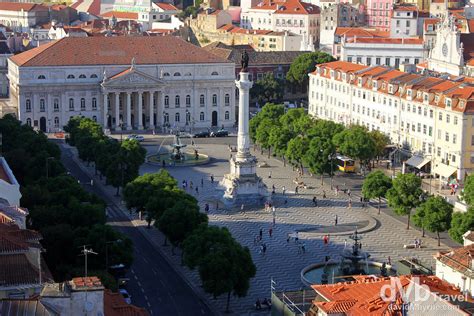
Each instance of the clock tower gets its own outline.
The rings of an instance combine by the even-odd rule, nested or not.
[[[431,47],[428,59],[428,70],[444,73],[448,73],[457,76],[462,74],[464,69],[463,46],[462,42],[459,40],[461,35],[456,26],[454,16],[446,15],[443,21],[437,25],[435,46]]]

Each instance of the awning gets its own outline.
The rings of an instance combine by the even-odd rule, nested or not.
[[[457,168],[440,163],[434,169],[434,173],[439,175],[445,178],[449,178],[451,176],[455,173],[457,173]]]
[[[430,162],[430,159],[419,156],[412,156],[412,157],[408,159],[405,163],[418,169],[422,168],[424,166],[429,162]]]

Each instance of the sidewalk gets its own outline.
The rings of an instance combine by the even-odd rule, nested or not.
[[[216,316],[222,315],[223,305],[216,306],[215,300],[211,301],[212,297],[208,294],[200,287],[196,287],[195,284],[200,284],[200,279],[197,270],[192,271],[185,267],[181,263],[181,252],[179,248],[174,249],[175,254],[171,254],[171,246],[164,246],[163,242],[165,239],[164,235],[152,225],[149,229],[147,222],[138,218],[138,214],[130,214],[123,202],[121,196],[115,196],[116,189],[110,186],[105,184],[105,177],[101,181],[98,175],[95,175],[94,165],[88,166],[78,158],[77,148],[63,143],[59,145],[71,150],[73,154],[72,158],[83,171],[92,179],[94,179],[94,186],[98,186],[106,194],[108,198],[130,221],[154,247],[162,256],[182,279],[186,283],[187,283],[196,295],[213,311]]]

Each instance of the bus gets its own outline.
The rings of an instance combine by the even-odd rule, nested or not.
[[[348,173],[355,172],[355,164],[354,160],[348,157],[341,155],[336,155],[336,157],[335,161],[340,171]]]

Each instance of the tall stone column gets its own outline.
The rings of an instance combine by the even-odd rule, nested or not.
[[[131,92],[126,92],[126,130],[130,130],[132,129],[131,118]]]
[[[143,93],[144,92],[140,91],[138,93],[138,128],[139,130],[143,130],[143,118],[142,120],[143,112],[143,108],[142,110],[143,104]]]
[[[108,112],[108,92],[104,92],[103,99],[103,128],[106,129],[109,127],[107,125],[108,121],[108,116],[107,118]]]
[[[249,73],[240,73],[240,80],[235,82],[239,90],[239,119],[237,144],[238,144],[237,160],[250,156],[250,148],[249,125],[249,91],[253,84],[249,79]]]
[[[120,125],[120,94],[119,92],[115,92],[115,130],[121,130],[122,128]]]
[[[154,115],[154,96],[155,92],[154,91],[150,91],[149,94],[149,116],[150,118],[149,129],[153,129],[155,128]]]

